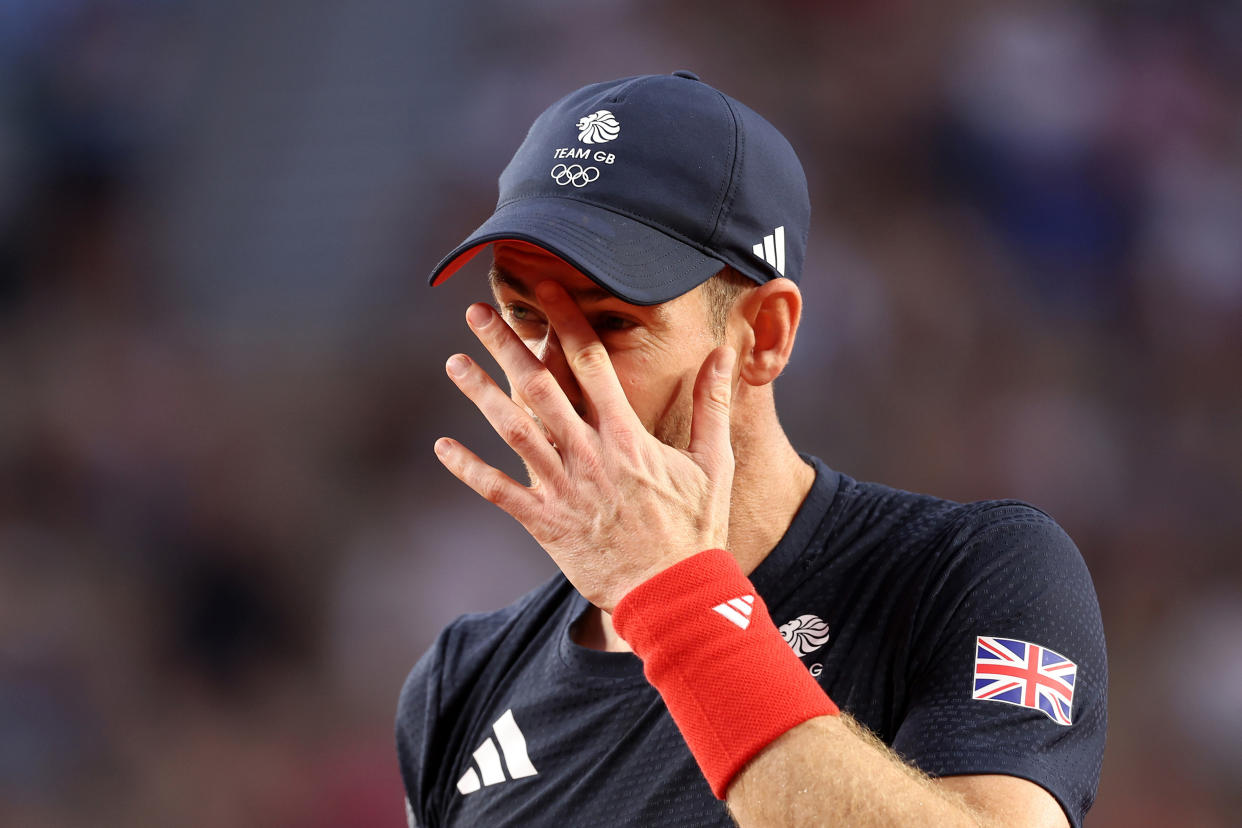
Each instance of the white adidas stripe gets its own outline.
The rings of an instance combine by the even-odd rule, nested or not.
[[[500,744],[510,776],[515,779],[536,775],[537,771],[531,762],[527,753],[526,742],[514,718],[512,710],[508,709],[492,727]]]
[[[753,594],[748,594],[717,605],[713,609],[738,627],[744,630],[748,628],[755,598]]]
[[[516,779],[536,775],[537,771],[528,756],[525,738],[518,727],[510,708],[492,725],[496,741],[489,737],[471,754],[479,770],[470,766],[458,781],[456,786],[461,794],[466,795],[488,786],[504,782],[508,778]],[[501,763],[501,753],[509,774],[507,778]],[[499,742],[499,752],[495,742]]]
[[[492,785],[505,781],[506,777],[501,766],[500,757],[496,747],[490,737],[472,754],[481,772],[483,785]]]
[[[473,767],[468,769],[464,775],[458,780],[457,785],[458,791],[464,795],[472,793],[480,789],[481,785],[477,774]]]
[[[774,229],[773,233],[765,236],[762,242],[755,244],[752,249],[756,256],[774,268],[781,276],[785,276],[785,229],[783,225]]]

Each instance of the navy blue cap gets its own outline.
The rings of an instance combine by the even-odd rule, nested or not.
[[[683,71],[668,75],[647,75],[587,86],[559,100],[538,117],[499,180],[499,198],[494,214],[438,264],[430,276],[432,286],[445,281],[483,247],[500,240],[525,241],[553,253],[617,296],[632,304],[655,305],[688,292],[728,265],[760,284],[780,275],[798,281],[804,262],[810,210],[805,174],[789,142],[767,121],[744,105],[700,81],[693,73]]]

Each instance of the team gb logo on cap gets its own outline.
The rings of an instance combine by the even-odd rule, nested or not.
[[[620,124],[609,110],[599,110],[580,119],[577,123],[580,141],[587,144],[605,143],[615,139],[619,136]]]

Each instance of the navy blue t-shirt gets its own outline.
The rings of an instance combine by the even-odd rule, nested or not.
[[[1050,517],[1014,500],[962,504],[853,480],[814,460],[816,481],[782,540],[750,576],[781,632],[832,699],[909,762],[931,775],[1005,774],[1032,780],[1052,793],[1077,827],[1096,794],[1105,736],[1107,673],[1102,624],[1093,585],[1077,548]],[[636,655],[594,651],[573,643],[569,630],[589,606],[560,575],[501,611],[461,617],[447,628],[411,671],[401,694],[396,725],[397,746],[412,824],[427,828],[454,826],[632,826],[682,828],[733,825],[722,802],[715,799]],[[748,680],[722,672],[720,682]]]

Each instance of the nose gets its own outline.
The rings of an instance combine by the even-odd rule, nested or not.
[[[581,415],[584,409],[582,391],[570,368],[565,354],[554,331],[549,326],[545,335],[532,349],[536,357],[541,361],[554,377],[576,411]]]

